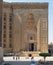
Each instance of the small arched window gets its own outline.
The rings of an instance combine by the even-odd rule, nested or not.
[[[34,38],[31,36],[30,39],[31,40]]]

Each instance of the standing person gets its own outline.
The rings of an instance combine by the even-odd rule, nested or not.
[[[31,60],[32,61],[34,61],[34,57],[32,55]]]
[[[15,56],[13,56],[13,61],[15,58]]]
[[[16,56],[16,61],[17,59],[17,54]]]
[[[32,55],[31,60],[31,64],[29,65],[35,65],[34,57]]]

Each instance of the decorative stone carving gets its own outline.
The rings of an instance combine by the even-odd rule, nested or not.
[[[34,30],[34,27],[36,27],[35,23],[34,16],[32,13],[30,13],[27,18],[27,20],[25,24],[24,29],[26,30],[30,29],[28,30]],[[36,28],[36,29],[37,29],[38,28]]]

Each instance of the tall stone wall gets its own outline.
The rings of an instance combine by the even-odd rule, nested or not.
[[[1,61],[3,57],[3,53],[2,44],[2,5],[3,7],[2,3],[3,5],[3,0],[0,0],[0,61]]]
[[[29,51],[29,45],[32,43],[34,43],[34,51],[37,52],[35,51],[43,52],[47,52],[48,50],[48,44],[47,46],[48,42],[48,3],[4,3],[3,8],[4,6],[3,10],[3,14],[6,13],[6,22],[5,20],[6,24],[6,28],[7,26],[6,30],[6,34],[7,32],[6,37],[6,47],[4,48],[5,50],[3,51],[10,52],[8,51],[12,49],[14,51],[12,52],[17,52],[21,50],[23,51],[26,50],[24,51]],[[11,24],[12,28],[12,31],[11,29],[12,33],[12,39],[10,38],[9,37],[10,32],[9,34],[10,30],[9,32],[9,22],[11,22],[12,26]],[[10,13],[12,14],[13,13],[12,17],[12,21],[9,21],[9,17]],[[11,42],[12,46],[11,49],[9,46],[10,42],[9,38],[10,39],[12,40],[12,44]],[[33,38],[33,40],[30,40],[30,36],[34,37]],[[10,10],[12,7],[13,11]],[[4,21],[3,22],[4,24]],[[3,30],[4,32],[4,29]]]
[[[0,47],[2,47],[2,0],[0,0]]]

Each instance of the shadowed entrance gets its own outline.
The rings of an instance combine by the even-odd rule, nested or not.
[[[34,43],[30,43],[29,46],[29,51],[34,51]]]

